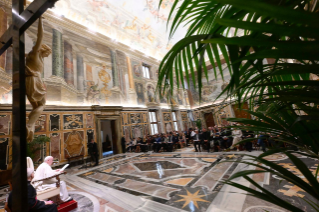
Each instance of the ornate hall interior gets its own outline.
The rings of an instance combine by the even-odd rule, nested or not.
[[[246,121],[242,126],[254,125],[257,115],[249,111],[252,103],[247,100],[240,104],[224,90],[234,83],[228,59],[223,57],[228,48],[217,47],[211,51],[221,57],[213,63],[210,54],[205,53],[203,60],[194,62],[204,67],[204,75],[197,75],[200,70],[190,67],[181,58],[189,52],[183,51],[179,56],[183,62],[174,61],[174,71],[164,73],[163,62],[191,27],[187,25],[176,28],[173,35],[169,33],[169,27],[172,23],[171,10],[177,8],[174,0],[157,0],[59,0],[54,2],[54,7],[48,9],[24,32],[26,89],[26,127],[26,140],[26,164],[37,180],[43,183],[51,178],[47,175],[44,180],[36,178],[42,165],[53,159],[51,166],[53,171],[69,165],[56,176],[53,188],[41,190],[36,181],[30,182],[37,193],[37,201],[53,202],[59,212],[185,212],[260,212],[264,211],[279,212],[293,211],[284,205],[276,204],[253,195],[255,191],[270,193],[305,211],[316,211],[308,201],[318,201],[313,198],[314,194],[297,184],[318,182],[318,157],[295,152],[290,154],[276,151],[269,153],[276,144],[267,139],[266,147],[259,140],[260,132],[253,133],[247,144],[234,145],[248,135],[247,131],[234,129],[236,119]],[[9,194],[14,186],[14,147],[16,114],[13,109],[15,101],[14,43],[0,55],[0,212],[8,211]],[[0,35],[11,29],[13,13],[12,0],[0,0]],[[284,168],[302,180],[295,185],[270,171],[262,171],[270,166],[268,162],[276,165],[279,173]],[[308,174],[316,176],[314,181],[309,180],[294,162],[294,157],[303,162]],[[248,175],[253,182],[244,177],[231,178],[236,173],[252,170]],[[193,70],[178,75],[177,67]],[[264,66],[274,63],[274,59],[264,58]],[[250,160],[267,153],[262,159],[264,163]],[[267,115],[259,121],[272,123]],[[26,0],[26,7],[38,0]],[[229,33],[235,35],[237,30],[229,27]],[[319,79],[318,73],[307,81]],[[199,91],[195,82],[195,76],[201,86]],[[290,141],[280,147],[290,148]],[[66,201],[63,191],[70,195]],[[250,191],[237,188],[246,186]],[[196,141],[202,146],[197,150]],[[206,128],[209,139],[205,139]],[[171,141],[175,135],[177,140]],[[235,131],[240,131],[238,136]]]

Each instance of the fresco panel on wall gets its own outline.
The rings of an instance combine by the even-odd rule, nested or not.
[[[73,132],[68,132],[64,133],[64,144],[65,158],[73,157],[77,156],[84,155],[84,144],[83,146],[84,138],[83,140],[84,132],[82,131],[71,131]]]
[[[70,115],[63,115],[64,130],[65,129],[74,129],[83,128],[83,115],[81,114],[74,114]]]
[[[11,115],[0,115],[0,135],[9,135],[10,133],[11,119]]]
[[[59,131],[60,129],[60,115],[56,114],[50,114],[50,131]]]

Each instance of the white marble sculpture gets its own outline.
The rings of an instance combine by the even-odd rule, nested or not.
[[[39,17],[38,28],[37,40],[31,51],[27,54],[26,59],[25,71],[26,75],[26,94],[28,99],[31,104],[33,109],[29,115],[29,119],[27,123],[27,141],[29,142],[33,140],[35,125],[36,122],[43,112],[46,101],[46,89],[43,81],[41,75],[43,70],[44,64],[44,57],[48,57],[51,53],[51,48],[43,43],[42,45],[43,35],[43,28],[42,17]]]

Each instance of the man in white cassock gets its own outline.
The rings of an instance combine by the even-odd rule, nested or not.
[[[44,161],[37,169],[35,173],[33,181],[35,181],[47,178],[55,175],[59,173],[60,171],[59,169],[55,170],[52,170],[51,166],[53,163],[53,157],[51,156],[47,156],[44,160]],[[32,183],[35,188],[38,191],[42,191],[56,186],[57,179],[53,178],[52,179],[40,181],[38,182]],[[60,181],[60,198],[63,202],[67,202],[72,200],[72,199],[69,195],[66,187],[66,183],[64,181]]]

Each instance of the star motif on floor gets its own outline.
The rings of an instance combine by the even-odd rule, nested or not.
[[[197,209],[198,207],[197,201],[198,202],[210,202],[201,198],[202,197],[207,196],[205,195],[198,195],[198,194],[200,190],[199,190],[192,194],[193,193],[190,193],[187,189],[186,192],[187,190],[187,195],[177,195],[183,197],[182,199],[176,201],[174,202],[178,202],[185,201],[185,202],[182,208],[183,208],[189,204],[189,203],[193,202],[193,203],[196,207]]]
[[[232,159],[233,158],[237,158],[237,155],[236,157],[233,153],[233,155],[227,155],[228,158]]]

